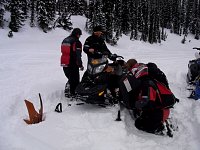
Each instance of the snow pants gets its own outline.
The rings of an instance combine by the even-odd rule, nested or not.
[[[75,94],[75,90],[80,81],[80,79],[79,68],[75,66],[73,67],[63,67],[63,70],[65,75],[68,79],[68,80],[70,87],[70,94],[74,95]]]
[[[145,112],[143,112],[141,116],[140,116],[135,120],[135,124],[136,128],[138,128],[140,130],[147,131],[145,132],[153,133],[161,131],[164,129],[163,120],[163,115],[164,115],[162,110],[158,109],[156,110]]]

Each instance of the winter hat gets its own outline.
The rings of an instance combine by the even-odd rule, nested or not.
[[[74,36],[78,35],[82,35],[82,33],[81,29],[77,28],[74,28],[71,34],[72,35],[76,35]]]
[[[150,62],[147,64],[148,68],[158,68],[156,64],[151,62]]]
[[[149,62],[147,65],[149,74],[155,74],[156,71],[157,73],[159,69],[158,68],[156,64],[155,63]]]
[[[100,26],[96,26],[93,28],[93,32],[97,32],[98,31],[102,32],[106,32],[105,28],[99,25]]]
[[[129,59],[126,63],[126,66],[129,71],[136,63],[137,65],[137,60],[133,59]]]

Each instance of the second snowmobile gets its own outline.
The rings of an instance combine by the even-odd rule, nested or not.
[[[188,84],[192,84],[194,83],[196,78],[200,75],[200,52],[197,51],[195,54],[195,58],[197,59],[191,60],[189,61],[188,66],[187,81]],[[192,48],[200,51],[200,48],[193,47],[195,48]]]

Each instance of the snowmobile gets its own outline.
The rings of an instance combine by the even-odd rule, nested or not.
[[[196,59],[192,60],[189,61],[188,66],[187,81],[188,84],[194,84],[196,78],[199,76],[200,72],[200,52],[196,52],[195,55]],[[200,48],[193,47],[195,48],[192,48],[200,51]]]
[[[112,54],[112,59],[110,58],[113,62],[109,64],[108,56],[100,53],[97,54],[102,55],[102,57],[95,59],[89,59],[88,62],[87,69],[84,74],[81,81],[77,87],[76,90],[76,99],[78,99],[84,102],[91,104],[101,104],[105,105],[109,104],[113,104],[117,102],[117,96],[118,82],[124,71],[124,68],[125,62],[123,57],[116,54]]]
[[[188,66],[187,81],[188,85],[187,89],[192,92],[190,94],[188,97],[189,98],[197,100],[200,99],[200,52],[196,51],[198,52],[195,53],[195,58],[197,59],[191,60],[190,59]],[[193,48],[194,49],[199,50],[200,51],[200,48],[195,48],[197,47]]]

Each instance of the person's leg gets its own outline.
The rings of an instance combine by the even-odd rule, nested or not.
[[[70,71],[69,67],[63,67],[63,69],[64,73],[68,80],[65,86],[65,91],[64,92],[66,97],[69,97],[70,91],[70,86],[69,81],[70,75]]]
[[[80,77],[79,72],[79,68],[77,67],[73,67],[72,69],[71,67],[69,80],[70,86],[70,92],[73,96],[75,94],[75,90],[77,86],[79,83]]]
[[[70,74],[70,67],[63,67],[63,69],[64,73],[68,80],[69,80]]]
[[[161,131],[164,129],[163,123],[162,122],[163,114],[162,110],[154,110],[154,111],[146,113],[143,113],[140,117],[136,119],[135,124],[136,128],[139,128],[137,129],[142,130],[150,133],[154,133],[158,131],[158,130]]]

